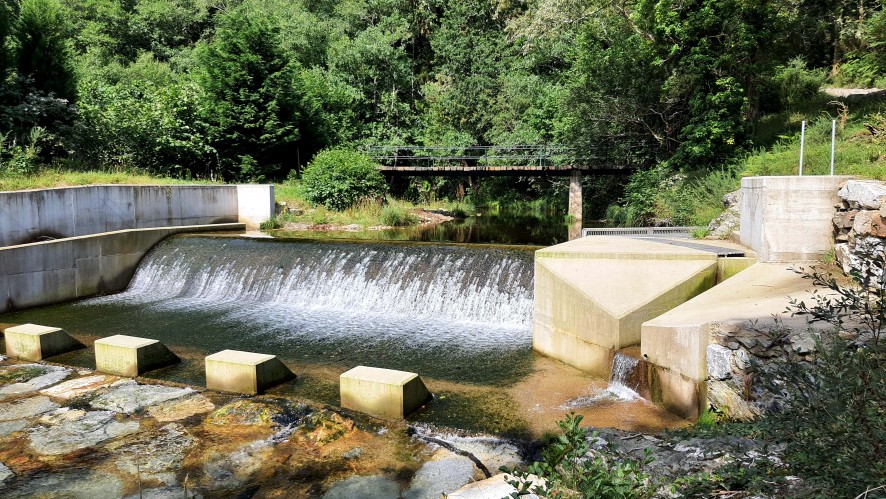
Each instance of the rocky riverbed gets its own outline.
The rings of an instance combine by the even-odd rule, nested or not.
[[[0,357],[0,497],[86,497],[93,499],[124,497],[285,497],[437,499],[443,497],[466,499],[499,499],[514,491],[499,469],[525,465],[527,459],[540,459],[538,446],[437,428],[430,425],[380,421],[281,396],[244,397],[140,378],[134,380],[52,364],[16,362]],[[710,473],[725,465],[740,465],[763,459],[778,466],[781,447],[733,436],[704,438],[684,433],[646,433],[604,429],[589,437],[593,453],[611,459],[638,458],[648,451],[653,459],[647,470],[662,485],[659,497],[680,497],[679,487],[668,486],[682,477]]]
[[[304,404],[290,398],[266,396],[243,397],[146,380],[133,380],[55,365],[14,362],[0,357],[0,494],[4,497],[222,497],[245,496],[270,497],[372,497],[437,498],[488,476],[483,470],[521,464],[520,449],[499,439],[461,436],[437,432],[429,427],[419,428],[344,415],[326,408]]]

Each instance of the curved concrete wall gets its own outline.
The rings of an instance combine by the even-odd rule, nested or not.
[[[244,223],[221,224],[124,230],[0,248],[0,313],[12,310],[56,303],[102,294],[122,291],[127,287],[143,256],[155,245],[167,236],[179,233],[214,231],[243,231]]]
[[[0,192],[0,247],[36,242],[43,236],[56,239],[130,229],[242,222],[254,228],[274,214],[274,193],[272,185],[177,185],[161,186],[139,185],[98,185],[9,192]]]

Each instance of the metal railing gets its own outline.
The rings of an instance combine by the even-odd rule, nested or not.
[[[385,167],[419,167],[432,168],[456,166],[467,167],[520,166],[547,168],[569,168],[592,164],[597,158],[577,155],[574,149],[558,146],[537,145],[451,147],[445,146],[369,146],[364,148],[365,152],[381,165]]]
[[[591,236],[633,236],[637,235],[658,236],[664,235],[671,236],[689,236],[694,231],[703,227],[694,227],[684,226],[682,227],[630,227],[608,228],[582,228],[582,237]]]

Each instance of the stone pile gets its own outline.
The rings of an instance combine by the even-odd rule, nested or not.
[[[864,253],[882,252],[886,246],[886,188],[886,183],[874,180],[848,180],[839,191],[841,202],[836,206],[837,212],[833,219],[835,231],[835,260],[845,273],[864,270]]]

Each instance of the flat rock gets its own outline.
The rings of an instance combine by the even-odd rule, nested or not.
[[[197,414],[201,414],[214,410],[215,406],[208,398],[196,392],[195,394],[181,398],[171,400],[152,406],[147,409],[148,414],[161,422],[178,421]]]
[[[42,425],[32,429],[30,433],[30,446],[35,452],[45,455],[58,455],[93,446],[111,439],[131,434],[139,430],[140,425],[138,421],[130,421],[118,422],[115,418],[115,413],[108,411],[86,411],[60,409],[52,413],[43,416],[39,421]]]
[[[26,420],[15,420],[13,421],[0,422],[0,437],[2,437],[18,431],[20,431],[28,427],[31,424]]]
[[[471,482],[476,468],[474,464],[469,458],[449,453],[452,457],[426,462],[417,472],[412,481],[410,488],[404,495],[404,499],[437,499],[457,490],[466,484]]]
[[[213,490],[236,488],[245,483],[264,466],[273,449],[267,440],[259,440],[242,446],[234,451],[226,453],[212,452],[209,456],[204,466],[204,478]]]
[[[3,369],[0,373],[0,379],[4,378],[14,381],[1,387],[0,388],[0,398],[10,395],[27,393],[39,390],[58,383],[66,378],[72,373],[71,369],[54,366],[35,364],[18,364]]]
[[[517,492],[517,489],[507,483],[506,479],[511,477],[505,474],[497,474],[488,479],[467,484],[456,491],[448,495],[446,499],[498,499],[510,497],[512,493]],[[538,499],[538,496],[534,494],[529,494],[521,497],[528,499]]]
[[[492,437],[482,436],[461,436],[449,433],[439,433],[427,427],[419,425],[414,427],[419,438],[428,437],[444,441],[459,450],[470,453],[486,466],[491,471],[497,470],[503,466],[510,469],[523,463],[519,448],[504,440]]]
[[[172,423],[164,426],[155,432],[144,432],[137,434],[135,441],[116,441],[105,447],[117,457],[115,463],[118,468],[132,475],[138,475],[143,479],[156,480],[168,486],[178,485],[177,472],[182,469],[182,462],[189,448],[193,445],[195,441],[182,426],[176,423]]]
[[[126,497],[126,499],[183,499],[181,498],[195,499],[202,498],[203,496],[192,491],[179,487],[164,487],[162,488],[146,489],[138,493]]]
[[[4,483],[6,480],[14,475],[12,471],[2,463],[0,463],[0,489],[3,489],[5,487]]]
[[[41,390],[40,393],[52,397],[66,400],[93,393],[100,389],[109,387],[113,383],[121,379],[115,376],[99,375],[94,375],[85,377],[69,380],[49,388]]]
[[[0,422],[6,422],[33,417],[56,409],[60,407],[45,396],[37,396],[6,403],[0,403]]]
[[[95,398],[90,404],[95,409],[119,412],[130,414],[142,408],[186,396],[196,392],[190,388],[178,388],[159,385],[142,385],[130,380],[125,380],[111,385],[109,391]]]
[[[116,499],[122,496],[123,486],[122,480],[111,474],[97,471],[91,472],[81,470],[75,471],[47,474],[26,482],[15,488],[4,492],[5,497],[16,498],[20,497],[65,498]]]
[[[323,496],[324,499],[394,499],[400,497],[399,483],[381,476],[353,476],[349,478],[335,483]]]

